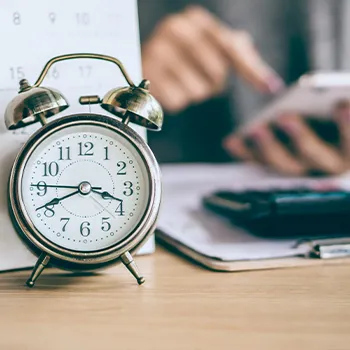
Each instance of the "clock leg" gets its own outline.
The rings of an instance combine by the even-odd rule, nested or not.
[[[27,280],[26,285],[31,288],[34,287],[35,282],[45,268],[49,262],[50,258],[50,256],[45,253],[42,253],[39,258],[35,265],[35,266],[29,279]]]
[[[141,276],[138,268],[130,253],[128,251],[121,255],[121,260],[122,262],[125,266],[132,274],[136,279],[139,285],[143,284],[145,282],[145,278],[142,276]]]

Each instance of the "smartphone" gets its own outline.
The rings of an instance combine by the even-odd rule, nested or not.
[[[310,117],[316,117],[322,119],[329,119],[332,115],[336,104],[340,102],[350,100],[350,72],[314,72],[302,76],[292,85],[284,91],[273,101],[255,115],[249,125],[243,127],[243,132],[246,127],[251,127],[251,123],[258,123],[275,119],[282,114],[290,112],[299,114]]]
[[[202,199],[204,207],[231,220],[233,224],[243,227],[260,236],[289,237],[318,236],[348,235],[350,231],[350,192],[339,190],[323,191],[304,188],[297,188],[285,190],[272,189],[261,191],[246,191],[242,192],[226,191],[218,191],[207,196]]]

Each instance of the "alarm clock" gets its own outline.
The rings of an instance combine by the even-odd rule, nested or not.
[[[28,287],[33,287],[44,268],[50,264],[60,268],[74,271],[91,270],[105,267],[121,261],[141,285],[144,281],[132,256],[154,231],[161,200],[161,178],[158,164],[148,145],[128,124],[133,123],[151,130],[160,131],[163,120],[163,112],[158,102],[149,92],[149,81],[143,80],[138,86],[134,84],[120,61],[112,56],[82,53],[56,56],[47,63],[35,84],[31,86],[27,80],[21,80],[19,93],[9,104],[5,113],[6,127],[10,130],[21,128],[39,121],[43,126],[29,138],[20,151],[14,163],[10,174],[8,192],[10,214],[16,230],[27,246],[39,257],[30,277],[26,283]],[[57,62],[71,59],[97,59],[111,62],[117,65],[129,85],[111,90],[101,100],[99,96],[81,96],[79,100],[81,105],[98,104],[113,116],[85,113],[64,116],[49,122],[48,118],[67,109],[69,105],[65,97],[58,90],[40,86],[51,66]]]

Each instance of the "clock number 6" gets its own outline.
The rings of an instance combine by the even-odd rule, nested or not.
[[[80,226],[80,232],[83,237],[88,237],[90,235],[91,231],[90,227],[88,226],[92,225],[88,222],[86,220],[84,223],[83,221],[81,225]]]

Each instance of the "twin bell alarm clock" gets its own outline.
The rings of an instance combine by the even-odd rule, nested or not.
[[[6,127],[11,130],[39,122],[43,126],[31,136],[20,151],[12,167],[9,182],[9,209],[16,230],[30,249],[38,256],[38,260],[27,283],[27,287],[33,287],[37,278],[48,264],[73,271],[91,270],[122,262],[141,285],[144,281],[132,256],[154,231],[161,200],[161,185],[159,168],[155,158],[147,144],[128,124],[133,123],[155,131],[162,129],[163,113],[159,104],[149,92],[149,82],[145,79],[136,87],[119,60],[109,56],[94,54],[71,54],[55,57],[47,63],[35,84],[31,86],[27,80],[21,80],[19,93],[9,104],[5,113]],[[41,87],[42,82],[51,66],[59,61],[86,58],[108,61],[117,65],[129,86],[111,90],[101,99],[97,96],[80,96],[80,105],[97,104],[114,116],[86,113],[69,115],[48,122],[48,118],[68,108],[69,104],[61,93],[51,88]]]

